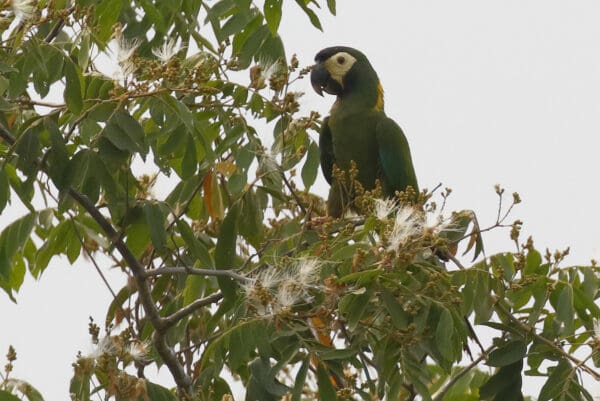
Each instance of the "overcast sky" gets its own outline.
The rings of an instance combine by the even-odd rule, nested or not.
[[[409,141],[420,187],[434,188],[438,183],[453,188],[450,209],[474,209],[484,226],[494,223],[497,201],[493,186],[500,183],[510,193],[517,190],[524,201],[512,215],[525,221],[523,235],[532,235],[539,250],[572,247],[567,263],[587,264],[592,257],[600,258],[600,221],[598,169],[600,118],[600,1],[518,0],[492,1],[472,0],[366,1],[340,0],[337,18],[323,17],[324,33],[309,28],[307,19],[291,4],[282,21],[282,33],[288,54],[297,53],[303,66],[311,63],[316,51],[332,45],[349,45],[366,53],[378,73],[386,93],[386,112],[403,127]],[[15,345],[19,358],[13,375],[30,381],[49,400],[68,399],[68,381],[72,374],[71,365],[78,350],[89,352],[88,315],[103,323],[110,296],[90,264],[82,262],[73,267],[56,260],[38,283],[28,276],[15,305],[0,293],[3,322],[0,337],[0,355],[4,355],[9,344]],[[334,99],[317,97],[306,81],[300,84],[305,108],[326,113]],[[485,236],[488,253],[512,249],[507,232]],[[107,273],[117,289],[123,284],[121,274]],[[317,192],[324,196],[328,191],[321,176]],[[0,224],[7,224],[11,219],[6,211],[0,218]],[[594,396],[600,396],[598,383],[589,386]]]

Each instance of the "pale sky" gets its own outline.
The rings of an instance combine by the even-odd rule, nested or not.
[[[363,51],[377,70],[386,93],[386,112],[402,126],[410,143],[419,185],[430,189],[440,183],[453,189],[449,210],[474,209],[484,227],[495,220],[497,199],[492,186],[499,183],[510,193],[517,190],[523,199],[512,217],[524,220],[523,236],[532,235],[539,250],[572,247],[566,264],[587,264],[592,257],[600,258],[600,187],[597,179],[600,123],[600,1],[514,0],[501,1],[463,0],[375,1],[339,0],[337,18],[323,16],[324,33],[312,29],[292,1],[283,17],[281,31],[288,54],[297,53],[302,65],[309,65],[317,50],[334,45],[348,45]],[[15,305],[0,293],[3,322],[0,337],[0,356],[5,354],[9,344],[16,346],[18,357],[13,377],[26,379],[39,389],[47,400],[68,399],[68,387],[77,350],[89,352],[88,315],[103,323],[110,295],[89,263],[82,261],[73,267],[57,259],[37,283],[28,275]],[[302,107],[326,114],[334,98],[317,96],[305,80],[298,88],[306,92]],[[484,236],[488,254],[512,249],[507,232]],[[117,289],[123,285],[121,274],[109,272],[107,263],[103,267]],[[324,196],[328,190],[321,176],[315,191]],[[0,218],[1,226],[14,219],[7,210]],[[598,382],[588,386],[593,396],[600,396]],[[527,393],[535,395],[537,386],[532,386]],[[168,377],[166,369],[159,376]]]

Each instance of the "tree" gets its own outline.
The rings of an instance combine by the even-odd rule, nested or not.
[[[73,399],[87,400],[97,393],[106,398],[228,400],[233,390],[222,374],[228,370],[245,387],[247,400],[354,399],[519,400],[523,375],[548,376],[538,399],[592,399],[580,382],[580,373],[600,379],[597,266],[560,267],[565,252],[539,254],[532,241],[519,238],[520,222],[507,223],[511,208],[521,200],[514,193],[510,207],[503,209],[504,189],[496,188],[500,201],[496,225],[481,229],[469,210],[443,215],[448,190],[439,195],[424,191],[415,205],[404,201],[415,194],[400,194],[396,202],[379,200],[370,192],[358,197],[364,216],[336,221],[323,220],[323,200],[309,192],[318,172],[318,147],[309,133],[320,126],[318,114],[301,115],[294,82],[308,73],[294,56],[288,57],[278,33],[283,1],[267,0],[262,7],[245,0],[150,2],[97,1],[93,0],[41,2],[22,0],[3,11],[0,74],[0,139],[0,211],[10,202],[21,202],[29,212],[3,229],[0,238],[0,286],[13,301],[27,273],[39,279],[53,256],[64,255],[72,262],[83,256],[97,264],[97,255],[105,255],[130,279],[107,307],[106,322],[89,324],[98,352],[78,357],[70,387]],[[15,350],[9,350],[0,396],[15,400],[14,392],[35,401],[42,397],[33,387],[10,376]],[[516,249],[487,257],[483,251],[482,233],[507,226]],[[148,365],[165,366],[178,384],[173,391],[144,379],[144,370]],[[498,332],[491,346],[479,349],[466,319]],[[314,27],[320,28],[316,1],[296,0]],[[100,72],[105,55],[116,54],[117,74],[111,77]],[[152,194],[156,181],[168,182],[172,189],[164,198]],[[458,247],[474,256],[469,266],[456,256]],[[56,103],[47,100],[58,88],[63,99]],[[266,148],[267,130],[272,131],[273,146]],[[486,365],[496,368],[491,376],[478,368]],[[335,14],[335,1],[328,0],[328,11]],[[468,344],[472,360],[462,349]]]

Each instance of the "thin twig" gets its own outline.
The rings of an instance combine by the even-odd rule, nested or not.
[[[51,43],[58,35],[64,26],[65,25],[65,21],[64,17],[60,17],[59,19],[52,29],[47,35],[44,40],[47,43]],[[68,14],[70,14],[75,10],[75,6],[73,5],[67,9]]]
[[[302,201],[299,197],[289,181],[285,175],[284,171],[280,171],[280,174],[283,181],[286,186],[296,201],[298,205],[302,211],[305,215],[307,214],[307,210]]]
[[[243,275],[239,274],[232,270],[222,270],[204,269],[185,267],[162,267],[153,269],[146,270],[144,274],[146,278],[160,275],[169,274],[186,274],[207,276],[220,277],[229,277],[239,281],[247,282],[251,280],[247,277]]]
[[[199,299],[195,301],[183,308],[164,318],[163,319],[164,324],[167,328],[172,326],[182,319],[188,316],[193,313],[197,310],[203,307],[213,304],[217,302],[223,298],[223,294],[220,292],[218,292],[204,298]]]
[[[447,252],[442,256],[446,257],[454,263],[460,270],[464,270],[466,269],[464,265],[451,253],[449,252]]]
[[[595,371],[585,364],[585,362],[580,360],[564,350],[558,345],[552,341],[536,333],[535,327],[529,326],[518,319],[501,305],[500,303],[496,303],[495,307],[496,311],[500,312],[512,322],[516,324],[522,330],[534,337],[538,341],[543,343],[551,347],[564,357],[568,359],[574,363],[597,380],[600,381],[600,373]]]
[[[104,274],[100,268],[93,255],[91,254],[86,245],[84,239],[75,223],[73,216],[71,216],[71,224],[72,222],[74,232],[80,243],[83,250],[86,255],[91,261],[102,280],[114,299],[118,298],[116,294],[113,290]]]
[[[40,106],[52,108],[61,108],[66,107],[66,104],[62,103],[57,103],[47,102],[39,100],[33,100],[22,97],[15,100],[20,104],[30,106]]]
[[[489,353],[497,346],[492,345],[481,353],[479,357],[477,358],[464,368],[457,373],[436,392],[432,397],[432,401],[441,401],[453,385],[461,378],[485,359],[486,359]]]
[[[494,225],[478,230],[474,230],[467,234],[455,240],[452,240],[451,243],[454,244],[458,243],[465,239],[470,237],[474,234],[478,235],[483,233],[488,232],[497,228],[505,228],[512,227],[512,225],[496,223]]]

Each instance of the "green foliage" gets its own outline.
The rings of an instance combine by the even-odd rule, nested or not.
[[[0,383],[0,401],[13,401],[25,399],[29,401],[42,401],[44,400],[40,392],[28,382],[10,377],[17,358],[17,354],[13,347],[10,345],[6,356],[7,362],[4,366],[4,374],[0,374],[0,379],[3,379]]]
[[[224,400],[235,387],[223,378],[228,371],[246,388],[246,400],[372,399],[475,400],[519,400],[528,374],[548,377],[538,399],[590,400],[579,375],[599,376],[600,319],[598,266],[561,267],[565,253],[541,255],[532,242],[519,239],[520,222],[505,223],[509,212],[520,201],[517,194],[491,227],[481,229],[472,211],[459,211],[446,218],[426,191],[415,205],[374,201],[372,194],[364,194],[365,216],[337,221],[324,219],[324,200],[309,192],[319,172],[319,150],[315,140],[319,115],[299,113],[299,96],[292,83],[309,72],[295,57],[288,58],[278,31],[282,20],[283,0],[267,0],[259,7],[247,0],[193,1],[161,1],[81,0],[68,9],[66,1],[40,2],[16,17],[5,9],[12,23],[1,27],[5,46],[0,49],[0,211],[17,202],[29,209],[0,232],[0,286],[13,301],[27,273],[40,279],[54,256],[64,256],[72,263],[82,255],[94,260],[103,253],[130,278],[107,307],[105,338],[93,321],[89,330],[98,350],[76,358],[69,392],[78,400],[89,400],[100,394],[108,399],[170,399]],[[484,254],[483,232],[508,226],[515,250],[488,256]],[[17,386],[7,370],[0,383],[0,399],[43,399],[31,386]],[[316,8],[325,5],[335,15],[337,2],[296,1],[312,26],[322,29]],[[476,351],[470,321],[498,331],[489,348]],[[178,387],[170,390],[143,378],[149,364],[171,373]],[[99,54],[110,58],[120,72],[110,77],[97,62]],[[474,260],[468,267],[459,262],[458,249]],[[167,182],[168,194],[158,197],[157,184]],[[58,102],[49,96],[54,85],[64,97]],[[463,348],[469,346],[475,362],[469,366]],[[495,369],[491,376],[476,368],[484,363]]]

